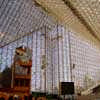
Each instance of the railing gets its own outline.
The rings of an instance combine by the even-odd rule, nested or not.
[[[99,82],[95,84],[86,90],[80,93],[83,95],[88,95],[92,93],[93,93],[93,89],[94,89],[99,86],[100,88],[100,82]]]

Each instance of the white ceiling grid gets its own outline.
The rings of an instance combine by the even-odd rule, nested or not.
[[[99,46],[100,44],[100,37],[99,28],[97,30],[97,27],[99,27],[99,17],[100,18],[97,14],[95,17],[95,13],[98,14],[99,14],[99,7],[100,9],[99,3],[100,5],[99,0],[88,0],[88,3],[87,0],[36,0],[39,4],[46,8],[47,8],[48,12],[52,13],[53,17],[54,15],[56,19],[62,23],[67,27],[75,32],[79,35],[79,34],[83,35],[84,39],[86,38],[91,42],[93,41],[95,45]],[[78,11],[84,21],[80,20],[79,18],[80,16],[77,16],[74,12],[74,10],[70,8],[68,4],[64,3],[66,2],[70,2],[72,4],[72,8],[74,8]],[[90,9],[92,8],[91,7],[95,5],[95,8]],[[90,6],[87,5],[91,5],[92,5],[90,8]],[[95,10],[96,10],[98,11],[96,13]],[[89,18],[92,16],[92,19]],[[94,11],[92,11],[92,9],[94,9]],[[91,1],[95,1],[96,2],[93,2]],[[97,10],[96,7],[98,8]],[[91,3],[91,2],[93,3],[91,4]],[[97,17],[98,19],[96,19]],[[87,9],[89,10],[86,10]],[[84,24],[85,23],[87,24]]]
[[[53,17],[54,17],[65,25],[68,25],[68,27],[74,30],[78,33],[83,33],[85,36],[86,38],[87,34],[90,34],[89,30],[86,28],[74,14],[71,10],[64,2],[65,1],[69,1],[73,6],[80,14],[88,24],[91,28],[96,36],[100,39],[100,31],[99,33],[100,25],[100,0],[33,0],[33,3],[32,0],[28,0],[28,3],[27,0],[0,0],[0,32],[2,32],[6,34],[1,40],[0,38],[0,44],[4,45],[9,42],[12,41],[12,36],[14,40],[15,39],[17,33],[19,36],[19,37],[24,35],[29,32],[37,29],[38,26],[38,28],[43,26],[43,25],[45,21],[45,25],[52,27],[54,26],[54,21],[48,16],[46,15],[48,14],[53,15]],[[35,1],[41,5],[39,6],[41,6],[48,10],[47,14],[41,9],[41,7],[36,7],[34,1]],[[40,24],[41,22],[41,26]],[[90,37],[91,39],[91,36]]]
[[[28,0],[0,0],[0,32],[5,35],[0,39],[0,46],[3,46],[25,35],[27,35],[27,34],[37,30],[45,26],[47,26],[50,30],[55,24],[53,22],[52,18],[49,17],[41,8],[36,6],[34,2],[31,0],[26,1]]]
[[[99,37],[100,40],[100,0],[69,0],[72,4],[77,10],[89,25],[92,29],[96,35],[98,37]]]

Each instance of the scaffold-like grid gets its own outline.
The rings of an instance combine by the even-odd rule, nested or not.
[[[54,19],[53,19],[44,12],[41,8],[36,6],[34,2],[31,0],[19,0],[21,1],[13,0],[15,1],[9,0],[1,0],[0,3],[2,7],[1,9],[0,7],[0,15],[1,13],[0,24],[1,24],[0,29],[1,33],[4,34],[0,40],[0,72],[2,72],[5,68],[10,67],[13,62],[13,59],[16,47],[25,46],[32,49],[32,71],[31,90],[34,91],[44,92],[58,94],[59,92],[59,83],[63,81],[63,82],[67,82],[74,81],[75,85],[76,91],[82,91],[90,87],[96,83],[100,82],[100,51],[94,44],[87,41],[84,41],[81,37],[76,35],[76,33],[70,30],[57,22],[55,24]],[[43,62],[45,62],[45,63],[43,66]],[[45,68],[41,68],[44,66]]]

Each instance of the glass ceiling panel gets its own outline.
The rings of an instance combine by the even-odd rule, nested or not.
[[[100,36],[100,0],[69,0],[71,4],[72,4],[75,9],[76,7],[76,9],[85,20],[95,33],[99,38]]]
[[[88,34],[89,33],[93,34],[95,38],[98,38],[96,39],[100,40],[100,35],[99,31],[100,27],[100,20],[99,22],[100,16],[100,0],[36,0],[39,4],[46,8],[51,14],[52,12],[52,15],[55,15],[57,19],[61,21],[63,23],[69,26],[69,27],[77,32],[82,32],[83,34],[86,33]],[[77,14],[73,13],[75,11],[71,11],[71,10],[75,10],[73,8],[77,11],[79,15],[75,16]],[[73,9],[70,9],[69,5],[67,4],[70,3],[72,7],[72,8]],[[80,17],[81,14],[82,20],[82,21],[80,21],[79,17]],[[84,27],[85,25],[84,31],[80,29]],[[85,29],[85,28],[87,28],[87,32]],[[83,23],[81,23],[81,22],[83,21]],[[84,21],[83,20],[84,19]]]
[[[43,11],[39,5],[36,5],[34,1],[34,0],[14,0],[0,0],[0,32],[6,34],[1,36],[0,37],[0,44],[1,46],[6,44],[16,39],[17,38],[22,36],[26,34],[27,33],[31,33],[31,32],[36,30],[44,26],[46,26],[51,29],[55,24],[54,25],[54,20]],[[100,20],[99,22],[100,16],[100,1],[98,0],[68,0],[79,13],[85,20],[94,32],[96,36],[100,39],[100,35],[99,31],[100,27]],[[43,8],[44,6],[45,10],[46,8],[47,7],[51,9],[52,7],[55,12],[59,12],[59,15],[58,13],[54,13],[65,22],[70,23],[74,22],[74,20],[73,16],[67,15],[66,14],[66,10],[68,11],[63,1],[68,1],[66,0],[48,0],[48,2],[46,1],[40,0],[38,1],[44,2]],[[46,6],[44,5],[48,5]]]
[[[16,39],[21,37],[27,34],[28,33],[30,33],[39,29],[45,26],[49,28],[49,29],[53,28],[55,24],[52,18],[45,13],[41,8],[42,7],[37,6],[34,1],[35,0],[0,0],[0,46],[3,46],[12,41],[16,40]]]

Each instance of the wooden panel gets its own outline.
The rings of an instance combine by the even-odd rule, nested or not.
[[[16,87],[18,86],[14,87],[14,91],[27,92],[29,91],[29,87]]]
[[[17,78],[20,79],[18,78],[23,79],[31,79],[31,75],[15,75],[15,78]]]
[[[100,100],[100,95],[91,95],[87,96],[79,96],[78,95],[77,100]]]

